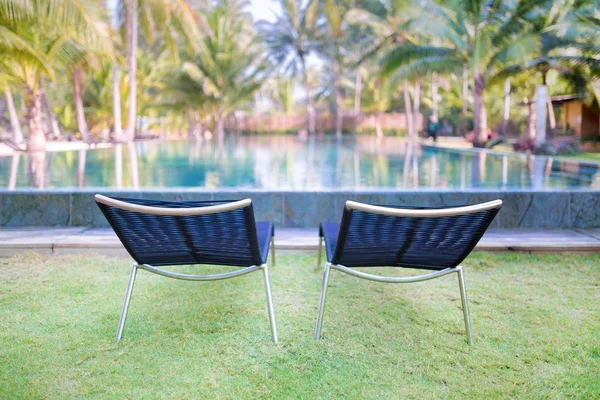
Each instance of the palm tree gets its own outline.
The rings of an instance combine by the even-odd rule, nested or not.
[[[110,131],[111,127],[117,127],[118,125],[116,121],[117,117],[114,106],[113,73],[114,64],[111,59],[107,58],[100,61],[98,66],[90,69],[86,76],[85,85],[86,89],[83,95],[83,106],[88,111],[86,120],[89,126],[90,133],[96,134]],[[126,93],[126,80],[124,78],[117,81],[116,88],[120,98],[121,92]],[[122,112],[119,108],[118,112]]]
[[[89,142],[89,136],[88,127],[86,121],[83,101],[84,85],[84,61],[76,62],[71,74],[71,78],[73,89],[73,97],[75,109],[75,114],[79,131],[84,142]]]
[[[4,88],[5,94],[5,98],[7,106],[9,112],[9,116],[12,130],[12,140],[16,143],[21,143],[23,139],[20,123],[16,110],[11,90],[8,84],[5,84]]]
[[[262,88],[261,92],[268,100],[272,104],[276,107],[278,113],[285,115],[291,114],[294,109],[295,103],[293,93],[294,87],[297,82],[293,79],[281,74],[274,74],[268,78]]]
[[[428,72],[435,72],[442,75],[453,73],[459,74],[467,67],[472,73],[473,112],[475,136],[473,142],[474,146],[483,146],[488,139],[487,114],[484,96],[486,89],[491,82],[507,68],[527,62],[540,46],[539,37],[525,17],[541,3],[534,0],[499,1],[477,0],[471,1],[448,0],[439,2],[423,1],[426,8],[427,20],[419,22],[423,31],[427,32],[440,40],[441,45],[435,46],[409,44],[395,49],[389,53],[383,71],[409,77]]]
[[[2,66],[2,59],[0,58],[0,87],[4,87],[4,92],[6,104],[9,112],[9,117],[11,125],[12,135],[12,139],[15,143],[20,144],[23,139],[20,123],[17,112],[15,106],[10,84],[13,79],[10,75],[1,72],[4,68]]]
[[[137,66],[138,32],[140,25],[147,41],[153,42],[156,34],[155,29],[159,30],[173,54],[177,55],[177,44],[175,32],[179,34],[182,39],[195,38],[200,37],[198,27],[203,25],[202,16],[194,12],[191,6],[184,0],[121,0],[119,6],[125,10],[125,23],[129,85],[128,108],[128,121],[125,135],[127,141],[133,141],[135,134],[135,128],[137,116],[137,84],[136,80]],[[191,46],[195,45],[191,42],[187,43]]]
[[[117,61],[117,55],[115,50],[112,60],[112,68],[111,72],[112,80],[112,104],[114,120],[113,121],[113,139],[118,142],[124,141],[122,127],[122,118],[121,99],[120,82],[119,65]],[[118,8],[109,10],[112,30],[113,42],[115,45],[120,44],[120,35],[118,35],[119,26],[121,25],[121,13]]]
[[[42,120],[42,105],[43,95],[41,84],[44,76],[53,77],[57,69],[68,68],[78,60],[73,51],[80,43],[93,48],[99,48],[103,45],[106,32],[100,17],[100,9],[94,0],[50,0],[42,2],[30,1],[15,2],[10,0],[0,0],[0,29],[10,40],[3,40],[7,71],[23,87],[23,99],[27,110],[26,121],[28,128],[27,150],[45,150],[46,142]]]
[[[275,22],[261,21],[256,25],[266,44],[271,56],[280,67],[294,75],[300,73],[303,79],[306,96],[309,134],[315,134],[315,112],[306,63],[308,55],[317,49],[316,34],[316,20],[318,8],[318,0],[311,0],[306,3],[299,0],[280,0],[282,11]]]
[[[372,37],[374,43],[366,52],[362,59],[372,58],[375,54],[380,55],[388,53],[394,49],[410,43],[417,43],[417,39],[413,33],[413,22],[419,14],[417,5],[412,1],[377,0],[370,2],[359,2],[362,8],[354,8],[347,13],[344,18],[347,23],[354,26],[362,26],[366,34]],[[405,112],[409,137],[414,138],[416,134],[415,124],[413,122],[415,110],[411,105],[409,82],[405,80],[403,86]],[[415,95],[421,90],[417,81]],[[417,108],[419,103],[415,97]]]
[[[125,10],[125,19],[128,68],[129,85],[128,108],[128,113],[127,126],[125,134],[126,139],[131,142],[134,138],[137,115],[136,103],[137,97],[136,79],[137,65],[138,31],[138,0],[125,0],[126,7]]]
[[[200,107],[207,107],[211,109],[216,123],[215,130],[219,142],[223,141],[225,120],[230,113],[251,102],[253,95],[260,87],[266,76],[266,64],[261,49],[257,46],[252,27],[251,16],[242,10],[244,3],[236,1],[228,1],[212,7],[207,14],[207,31],[199,45],[199,54],[187,57],[171,89],[173,103],[187,102]]]
[[[516,64],[506,68],[503,72],[496,75],[492,84],[510,76],[524,73],[529,74],[535,73],[539,75],[540,80],[537,92],[548,93],[543,100],[540,96],[536,96],[536,102],[545,101],[548,107],[540,104],[530,110],[547,108],[551,130],[555,128],[555,119],[549,92],[547,88],[547,78],[549,71],[555,70],[572,83],[578,92],[585,90],[583,83],[593,94],[593,83],[595,74],[589,74],[591,79],[587,79],[586,72],[596,71],[600,70],[600,61],[597,57],[600,46],[594,46],[593,39],[585,38],[585,27],[577,24],[577,13],[587,0],[578,0],[574,5],[572,0],[561,0],[552,2],[551,7],[538,9],[529,19],[532,23],[535,30],[539,34],[541,45],[531,59],[522,64]],[[542,131],[537,133],[537,142],[543,142],[545,137],[546,113],[538,113],[537,118]],[[528,132],[528,137],[532,140],[536,138],[536,131]]]
[[[323,5],[323,11],[326,20],[325,35],[327,46],[321,52],[327,54],[331,61],[331,75],[334,94],[335,114],[335,132],[338,139],[342,134],[342,94],[340,82],[340,46],[343,42],[344,36],[344,32],[342,26],[344,11],[348,8],[343,4],[339,4],[334,0],[324,0]]]
[[[377,69],[374,69],[371,75],[366,77],[364,87],[361,92],[362,97],[360,102],[364,111],[370,113],[374,114],[374,118],[375,132],[378,139],[383,138],[382,117],[383,113],[389,110],[395,93],[395,89],[398,84],[397,80],[388,76],[382,76]]]
[[[588,43],[588,49],[582,49],[582,53],[598,59],[598,54],[600,54],[600,11],[593,1],[587,1],[588,5],[579,9],[574,9],[574,13],[576,17],[577,21],[576,25],[578,29],[578,34],[581,40]],[[589,65],[585,68],[584,72],[591,92],[594,96],[597,104],[600,105],[600,72],[598,66],[594,63],[593,65]]]

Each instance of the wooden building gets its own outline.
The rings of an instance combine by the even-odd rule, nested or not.
[[[596,110],[586,105],[578,96],[571,95],[558,96],[552,98],[552,105],[562,105],[562,116],[560,123],[562,126],[563,131],[575,133],[581,140],[591,140],[600,138],[600,113]]]

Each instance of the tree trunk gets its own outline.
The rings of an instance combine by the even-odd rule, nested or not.
[[[307,100],[308,127],[310,135],[314,135],[315,131],[315,114],[312,96],[311,97],[311,92],[308,77],[308,75],[304,58],[301,58],[302,71]]]
[[[438,90],[437,79],[437,75],[434,71],[434,73],[432,73],[431,84],[432,109],[432,116],[436,118],[436,120],[439,116],[438,111]]]
[[[339,64],[334,57],[332,75],[333,75],[335,94],[335,120],[336,124],[335,127],[336,135],[339,139],[342,136],[343,122],[342,95],[339,80]]]
[[[117,65],[115,60],[113,60],[112,72],[113,88],[113,114],[114,120],[113,137],[115,141],[123,141],[122,123],[121,108],[121,102],[120,85]]]
[[[358,127],[360,114],[361,97],[360,99],[362,87],[362,76],[359,68],[356,69],[355,84],[355,88],[354,111],[354,121],[355,119],[354,129],[356,135]]]
[[[477,69],[475,72],[473,92],[473,108],[474,130],[473,147],[483,147],[488,139],[487,114],[484,101],[485,80],[482,74]]]
[[[128,141],[133,141],[135,136],[136,120],[136,81],[137,61],[136,57],[137,45],[138,23],[138,0],[128,0],[126,3],[126,26],[128,61],[129,93],[128,104],[128,116],[126,136]]]
[[[549,122],[549,126],[553,134],[555,132],[553,132],[556,127],[556,119],[553,107],[552,102],[551,96],[548,95],[547,99],[548,111]]]
[[[375,120],[375,124],[376,136],[378,139],[382,139],[384,135],[383,133],[382,126],[382,112],[379,110],[376,111]]]
[[[403,90],[404,94],[405,112],[407,127],[407,135],[410,140],[414,139],[414,134],[413,117],[408,82],[404,80]]]
[[[46,93],[42,91],[42,103],[44,108],[45,108],[50,125],[50,129],[55,137],[60,137],[61,135],[61,131],[56,118],[52,110],[45,94]]]
[[[536,128],[537,114],[535,104],[534,102],[527,100],[528,111],[526,137],[531,143],[535,143],[536,133]]]
[[[195,138],[196,120],[194,113],[192,110],[188,110],[188,140],[192,140]]]
[[[216,124],[215,128],[217,137],[219,143],[223,143],[224,137],[224,126],[225,120],[224,122],[223,112],[219,106],[216,117]]]
[[[340,138],[342,134],[342,97],[339,79],[340,72],[339,71],[339,64],[337,58],[336,45],[334,42],[331,31],[331,26],[327,23],[327,33],[330,53],[332,64],[332,81],[334,87],[335,107],[335,131],[336,137]]]
[[[504,102],[503,117],[501,126],[500,130],[500,134],[503,138],[505,135],[510,113],[510,101],[511,103],[510,95],[510,91],[511,87],[510,83],[510,79],[506,79],[504,89]]]
[[[421,86],[419,82],[415,83],[414,93],[413,116],[414,132],[415,138],[418,138],[421,131],[422,125],[422,121],[420,121],[420,98]]]
[[[29,87],[24,87],[24,102],[27,109],[26,122],[28,129],[27,151],[45,151],[46,147],[46,138],[43,125],[42,116],[42,94],[39,90],[35,92]]]
[[[556,125],[556,120],[553,108],[552,103],[551,97],[548,91],[547,96],[547,113],[549,125],[552,135]],[[542,71],[542,85],[547,87],[547,71]]]
[[[83,69],[81,65],[77,65],[74,70],[72,74],[73,91],[73,95],[75,110],[76,118],[78,126],[79,131],[81,135],[83,142],[89,142],[89,134],[86,121],[85,116],[83,101],[83,81],[84,77],[83,73]]]
[[[463,77],[462,100],[462,111],[461,115],[462,125],[462,132],[463,136],[466,136],[468,132],[467,120],[468,104],[468,71],[466,65],[463,70]]]
[[[204,130],[204,125],[202,117],[199,113],[196,113],[195,116],[197,127],[198,134],[197,138],[200,139],[201,139],[204,137],[204,133],[205,129]]]
[[[538,148],[546,142],[546,132],[547,112],[547,108],[548,88],[544,85],[536,87],[535,106],[537,115],[536,122],[536,128],[535,147]]]
[[[7,107],[9,111],[10,120],[12,131],[12,139],[15,143],[20,144],[23,140],[23,136],[17,112],[14,103],[11,91],[7,86],[5,89],[5,95],[6,99]]]

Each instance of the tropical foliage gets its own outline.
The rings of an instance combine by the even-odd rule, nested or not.
[[[315,134],[317,113],[333,115],[336,134],[342,135],[342,116],[350,113],[357,122],[365,114],[376,115],[376,122],[384,112],[400,111],[405,113],[410,137],[416,137],[424,114],[440,115],[462,127],[463,134],[473,126],[475,146],[484,146],[491,128],[500,123],[504,133],[509,109],[513,118],[528,118],[529,124],[519,132],[530,138],[535,136],[534,116],[509,103],[511,90],[532,108],[537,86],[548,85],[550,95],[575,94],[597,109],[600,97],[600,13],[595,0],[354,0],[273,0],[274,18],[253,22],[248,3],[238,0],[121,0],[114,2],[95,0],[0,0],[0,87],[3,92],[15,142],[26,136],[28,150],[45,149],[46,136],[76,135],[85,140],[108,140],[131,140],[151,125],[147,121],[160,121],[161,126],[191,131],[212,129],[221,140],[226,133],[226,122],[249,110],[290,115],[306,109],[308,133]],[[548,106],[550,128],[554,127],[554,115]],[[126,133],[121,135],[123,113]],[[116,4],[116,9],[108,9],[108,4]],[[376,133],[384,135],[380,125]]]

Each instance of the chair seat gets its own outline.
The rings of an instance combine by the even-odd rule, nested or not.
[[[440,270],[456,266],[448,263],[448,258],[443,254],[429,252],[428,249],[422,249],[425,251],[420,251],[419,246],[409,245],[404,248],[399,250],[395,245],[369,245],[366,243],[362,243],[356,247],[356,251],[348,252],[339,260],[334,261],[334,257],[340,229],[340,224],[332,223],[322,223],[320,227],[320,234],[323,238],[327,261],[334,264],[338,263],[348,267],[398,267],[431,270]]]
[[[264,264],[267,259],[270,238],[274,233],[273,223],[268,222],[254,223],[251,206],[217,213],[204,213],[200,210],[227,206],[232,201],[186,201],[178,202],[157,200],[112,198],[121,203],[121,208],[99,203],[101,209],[127,250],[139,265],[147,264],[154,266],[201,264],[209,264],[245,267]],[[166,210],[158,213],[154,210]],[[145,208],[135,209],[136,206]]]
[[[341,223],[321,223],[319,235],[324,239],[327,262],[348,267],[399,267],[429,270],[440,270],[458,266],[475,246],[496,214],[498,209],[491,209],[480,212],[434,217],[411,215],[400,217],[357,210],[345,210]],[[414,207],[401,209],[396,207],[384,206],[375,206],[393,213],[410,213],[444,212],[454,209],[450,207],[442,208]]]

